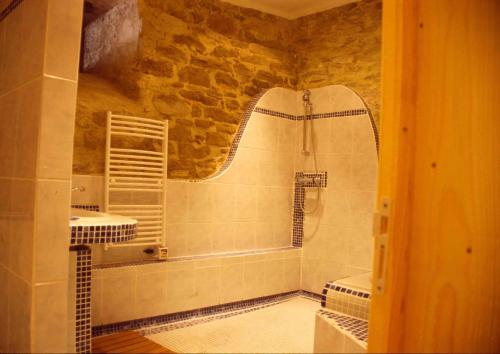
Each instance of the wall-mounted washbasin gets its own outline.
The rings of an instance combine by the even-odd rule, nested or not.
[[[69,222],[71,230],[71,245],[114,243],[125,242],[135,238],[137,233],[137,220],[124,216],[72,208]]]

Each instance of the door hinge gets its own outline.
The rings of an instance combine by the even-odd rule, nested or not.
[[[375,239],[375,267],[373,277],[375,291],[379,294],[384,294],[385,289],[387,269],[388,243],[388,231],[390,211],[390,199],[386,197],[381,199],[381,203],[377,211],[374,215],[374,224],[373,235]]]

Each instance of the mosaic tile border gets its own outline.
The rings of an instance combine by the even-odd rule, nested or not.
[[[309,179],[318,178],[320,179],[319,188],[327,188],[328,176],[327,170],[316,173],[306,172],[296,172],[295,176],[294,189],[293,221],[292,232],[292,246],[301,248],[303,244],[304,230],[304,220],[305,214],[303,210],[305,203],[305,194],[306,188],[314,188],[318,185],[311,183],[304,183],[300,181],[305,178]]]
[[[115,243],[128,241],[134,239],[137,232],[137,223],[132,224],[114,225],[112,226],[108,225],[98,226],[75,226],[71,227],[71,237],[70,241],[71,245],[98,244]]]
[[[363,320],[348,316],[339,314],[334,312],[321,309],[317,311],[317,315],[322,317],[328,320],[328,322],[333,322],[337,327],[346,332],[359,341],[362,346],[366,349],[368,338],[368,321]]]
[[[294,115],[280,112],[260,107],[255,107],[254,112],[259,113],[266,115],[278,117],[296,121],[300,121],[306,119],[320,119],[329,118],[352,117],[357,116],[364,115],[369,113],[367,109],[358,109],[341,111],[321,113],[317,114],[307,115]]]
[[[0,22],[4,20],[7,16],[17,8],[24,0],[12,0],[0,13]]]
[[[277,303],[285,301],[298,296],[303,296],[319,302],[321,297],[320,295],[301,290],[289,292],[224,304],[217,305],[193,310],[176,313],[157,316],[141,319],[97,326],[92,327],[92,336],[96,337],[126,330],[141,330],[142,333],[153,334],[151,331],[160,332],[177,328],[182,328],[174,326],[184,326],[180,322],[192,320],[199,321],[191,325],[206,322],[206,317],[219,315],[223,316],[236,311],[250,310],[253,308],[266,305],[270,306]],[[161,325],[161,329],[156,327]]]
[[[89,247],[81,245],[70,247],[70,251],[76,252],[76,304],[75,347],[76,353],[91,353],[91,341],[92,337],[91,328],[91,274],[92,270],[91,259],[91,251]]]
[[[80,209],[90,211],[98,212],[100,211],[100,207],[99,205],[89,204],[75,204],[71,205],[71,208],[78,209]]]
[[[321,306],[337,312],[363,319],[368,320],[370,311],[371,299],[371,294],[368,292],[359,290],[345,286],[338,285],[334,282],[327,282],[324,287],[322,294]]]

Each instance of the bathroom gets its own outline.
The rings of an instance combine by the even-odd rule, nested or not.
[[[0,193],[2,202],[0,214],[0,352],[261,352],[305,352],[498,351],[500,340],[494,329],[499,319],[497,276],[498,225],[490,218],[498,213],[498,187],[484,188],[498,181],[495,136],[498,125],[491,114],[498,105],[477,83],[493,86],[492,78],[479,69],[464,75],[468,96],[452,85],[458,74],[470,66],[498,73],[494,35],[500,31],[492,19],[499,2],[482,0],[479,7],[453,6],[449,0],[430,2],[383,0],[321,0],[310,2],[275,0],[4,0],[0,2]],[[475,42],[492,55],[481,57],[474,55],[452,63],[446,60],[474,47]],[[473,159],[471,171],[464,170],[462,157]],[[464,307],[480,313],[471,322]],[[483,289],[480,297],[464,284]],[[430,306],[423,319],[417,308]],[[450,13],[443,27],[437,17]],[[487,271],[494,275],[490,280],[478,275]],[[428,210],[442,210],[438,220]],[[462,122],[455,130],[445,123]],[[471,122],[470,115],[486,117]],[[474,213],[480,205],[485,214]]]

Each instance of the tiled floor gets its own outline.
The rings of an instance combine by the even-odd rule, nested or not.
[[[173,353],[173,352],[154,342],[142,336],[136,332],[128,331],[92,339],[92,352],[95,353]]]
[[[181,328],[158,333],[146,336],[151,340],[178,353],[284,353],[313,353],[315,313],[321,306],[318,302],[302,297],[297,297],[286,301],[254,311]]]

